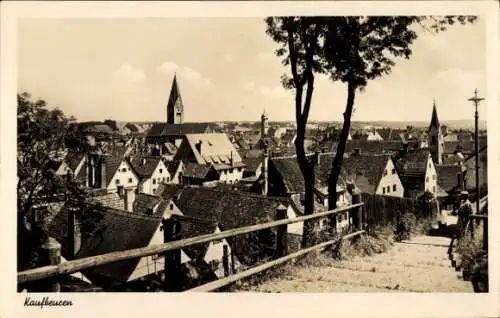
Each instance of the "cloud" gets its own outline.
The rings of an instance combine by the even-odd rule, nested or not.
[[[179,70],[181,68],[175,62],[171,61],[167,61],[158,67],[158,71],[162,73],[169,74],[173,73]]]
[[[228,54],[224,56],[224,59],[228,62],[230,63],[234,61],[234,57],[232,55]]]
[[[254,82],[252,81],[247,83],[246,83],[243,88],[248,91],[254,90],[256,86]]]
[[[194,83],[199,86],[210,88],[214,87],[213,83],[210,79],[203,77],[201,73],[195,70],[188,66],[182,66],[172,61],[166,61],[160,65],[157,69],[157,71],[163,74],[171,76],[174,72],[179,77],[184,80]]]
[[[145,71],[143,69],[139,68],[135,68],[129,64],[124,62],[116,72],[115,75],[120,78],[132,82],[137,82],[142,81],[146,79]]]
[[[267,98],[277,98],[275,99],[290,97],[290,92],[286,91],[283,87],[279,86],[277,86],[272,89],[271,89],[266,86],[262,86],[261,88],[260,86],[260,91],[263,96]]]

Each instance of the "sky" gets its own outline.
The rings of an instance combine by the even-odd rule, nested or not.
[[[272,52],[279,47],[265,33],[264,18],[149,18],[145,19],[25,19],[18,22],[18,91],[31,93],[34,98],[42,98],[52,107],[57,107],[81,121],[112,119],[119,121],[166,121],[166,106],[174,73],[177,77],[184,105],[185,122],[243,120],[259,121],[264,108],[271,121],[295,120],[293,92],[283,89],[280,83],[280,75],[290,72]],[[410,60],[397,59],[391,75],[369,82],[365,91],[357,95],[353,120],[430,121],[434,98],[440,120],[473,119],[473,107],[466,99],[472,96],[475,88],[485,95],[486,81],[486,44],[485,21],[481,19],[473,25],[454,26],[446,32],[436,36],[418,30],[419,37],[412,47],[413,53]],[[325,77],[319,76],[316,81],[309,120],[340,121],[345,107],[346,95],[346,84],[334,83]]]

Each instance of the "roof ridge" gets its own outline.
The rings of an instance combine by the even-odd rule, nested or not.
[[[114,208],[110,207],[103,207],[95,205],[94,206],[102,208],[101,212],[128,217],[130,218],[148,220],[161,220],[161,217],[144,215],[143,214],[135,213],[124,210]]]

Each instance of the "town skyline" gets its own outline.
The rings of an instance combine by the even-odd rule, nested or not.
[[[81,121],[112,119],[118,121],[164,121],[166,116],[165,108],[174,74],[176,74],[185,108],[185,122],[234,121],[257,121],[265,108],[271,121],[294,121],[293,92],[284,90],[280,83],[280,75],[288,71],[273,53],[277,47],[265,33],[265,24],[262,18],[197,18],[183,19],[171,18],[166,19],[87,19],[83,21],[69,20],[24,20],[19,23],[19,92],[27,91],[35,98],[45,99],[50,107],[57,107]],[[392,74],[369,83],[365,91],[357,95],[353,121],[429,121],[433,103],[436,99],[440,120],[473,120],[473,107],[467,100],[476,88],[485,96],[485,22],[480,19],[476,24],[456,27],[436,36],[421,32],[413,47],[413,54],[410,60],[398,60]],[[323,76],[317,77],[309,121],[340,121],[345,104],[345,85],[331,82]],[[219,34],[218,41],[212,41],[208,34]],[[182,41],[189,34],[191,41]],[[480,108],[480,120],[485,117]],[[487,100],[481,107],[487,109]]]

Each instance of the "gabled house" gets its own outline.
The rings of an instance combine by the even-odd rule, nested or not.
[[[75,250],[77,259],[118,251],[157,245],[164,243],[164,235],[161,229],[162,218],[172,218],[179,222],[181,230],[180,234],[182,238],[186,238],[215,233],[220,230],[215,222],[182,216],[176,206],[176,213],[170,213],[167,207],[161,215],[161,209],[152,215],[137,212],[135,213],[107,207],[101,207],[102,218],[88,237],[82,240],[82,233],[77,229],[73,236],[80,246]],[[152,256],[129,260],[100,266],[77,273],[75,277],[85,280],[108,290],[112,290],[130,283],[164,271],[164,260],[163,255],[154,255]],[[213,279],[227,275],[231,272],[223,269],[223,256],[232,254],[226,239],[219,242],[214,242],[181,248],[181,262],[187,277],[182,277],[182,281],[189,285],[193,279],[189,273],[191,271],[200,271],[200,262],[202,267],[211,268]],[[69,227],[67,210],[61,208],[53,219],[50,229],[52,230],[51,234],[64,243],[69,243],[68,236]],[[229,269],[234,268],[232,262],[238,260],[234,259],[228,259]],[[64,249],[63,254],[68,253]],[[172,201],[169,205],[174,206]]]
[[[177,170],[174,163],[170,163],[172,166],[170,170],[168,168],[169,164],[161,157],[143,156],[134,158],[130,161],[133,167],[140,179],[139,184],[139,191],[149,194],[155,194],[158,188],[159,184],[163,182],[168,183],[173,183],[175,180],[175,174]]]
[[[405,197],[414,198],[419,198],[426,192],[431,192],[436,198],[438,195],[438,190],[436,166],[435,165],[432,158],[432,151],[428,148],[419,148],[421,149],[404,150],[395,157],[395,162],[396,169],[401,178],[401,179],[405,188]]]
[[[188,134],[178,150],[175,159],[183,162],[185,167],[183,178],[189,173],[190,169],[196,170],[196,177],[201,178],[205,181],[213,181],[217,180],[224,183],[235,183],[242,179],[245,165],[241,157],[238,152],[231,143],[226,134],[218,133],[210,134]],[[204,170],[201,166],[205,166]]]
[[[286,209],[288,218],[293,218],[298,215],[287,198],[271,197],[223,188],[191,187],[185,187],[173,185],[167,185],[162,195],[163,198],[172,198],[185,215],[214,221],[219,224],[221,230],[226,230],[263,223],[276,220],[277,209],[280,207]],[[228,238],[227,240],[238,260],[244,265],[252,265],[261,258],[275,254],[276,248],[276,229],[273,228]],[[302,236],[302,222],[288,225],[288,234]]]
[[[361,192],[371,194],[391,196],[400,197],[404,197],[404,188],[390,155],[366,155],[356,154],[344,159],[343,163],[343,167],[347,176],[350,181],[354,182]]]
[[[87,158],[87,165],[86,169],[87,177],[87,183],[88,187],[105,189],[109,192],[118,192],[123,193],[124,189],[136,189],[139,182],[139,177],[133,168],[129,160],[125,158],[118,158],[108,155],[89,155]]]

